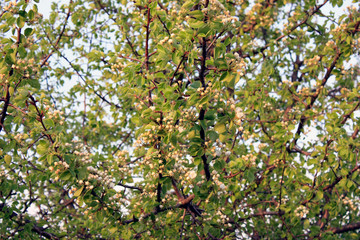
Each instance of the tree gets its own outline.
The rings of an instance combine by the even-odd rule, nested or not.
[[[0,79],[1,83],[0,114],[0,230],[1,238],[34,239],[165,239],[357,239],[360,231],[359,192],[359,116],[360,94],[358,61],[360,41],[360,14],[354,2],[341,16],[331,11],[345,8],[340,0],[237,0],[189,0],[185,1],[151,0],[95,0],[91,1],[79,0],[53,4],[49,19],[44,19],[37,9],[37,0],[1,1],[0,20],[1,42]]]

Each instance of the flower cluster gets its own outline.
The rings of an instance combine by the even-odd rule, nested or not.
[[[333,40],[329,40],[326,44],[327,48],[328,47],[334,48],[335,46],[335,42]]]
[[[235,61],[236,62],[231,63],[232,66],[234,70],[235,70],[241,75],[239,76],[244,76],[246,72],[246,64],[243,58],[241,58],[239,54],[236,52],[234,53]]]
[[[9,2],[9,5],[6,6],[2,9],[5,11],[11,10],[11,8],[16,6],[17,5],[16,1]]]
[[[16,63],[12,64],[11,68],[22,74],[25,78],[29,78],[30,76],[30,72],[32,73],[37,72],[37,67],[39,67],[34,64],[35,59],[33,58],[29,58],[31,59],[18,59],[17,58]],[[28,44],[32,44],[32,42],[30,42],[34,39],[29,37],[26,41],[30,43]],[[11,47],[16,48],[16,44]]]
[[[359,51],[360,47],[360,38],[357,39],[353,39],[351,45],[353,49],[354,47],[355,52],[356,50]]]
[[[213,181],[219,188],[219,189],[218,193],[221,194],[221,193],[226,191],[228,187],[222,182],[220,180],[220,174],[214,169],[212,172]]]
[[[250,166],[253,166],[255,164],[256,160],[257,157],[254,154],[250,153],[249,154],[241,156],[241,160],[242,158],[246,164]]]
[[[57,166],[65,168],[63,169],[68,169],[69,167],[68,163],[67,163],[64,161],[58,161],[60,162],[55,162],[54,165]]]
[[[75,145],[75,149],[74,154],[80,157],[80,162],[84,164],[84,165],[87,164],[91,163],[91,161],[90,157],[91,153],[87,150],[84,144],[80,143]],[[73,145],[69,143],[65,143],[66,148]],[[73,140],[73,143],[77,143],[78,142],[77,140]]]
[[[28,134],[20,133],[19,133],[15,135],[14,138],[17,142],[21,143],[23,140],[28,138]]]
[[[4,176],[6,176],[5,170],[4,169],[0,169],[0,178]]]
[[[221,18],[221,22],[224,24],[226,24],[230,23],[234,21],[237,21],[238,19],[237,17],[233,16],[226,15],[222,15],[218,17]]]
[[[60,117],[64,114],[64,112],[59,110],[54,110],[53,112],[49,111],[48,113],[47,111],[47,116],[51,119],[55,118]]]
[[[123,64],[118,60],[116,63],[111,66],[111,69],[112,71],[121,70],[126,66]]]
[[[350,197],[344,196],[342,200],[344,204],[349,206],[351,210],[355,211],[357,208],[354,203],[354,201],[349,198]]]
[[[110,201],[112,201],[116,200],[120,202],[125,204],[126,202],[127,204],[127,200],[123,198],[123,196],[121,192],[117,192],[117,193],[110,197],[109,198]]]
[[[216,215],[220,217],[221,218],[217,219],[218,224],[219,223],[223,223],[224,224],[225,222],[230,220],[229,217],[222,213],[225,211],[225,208],[223,207],[217,211],[216,214]]]
[[[307,216],[305,215],[307,215],[309,211],[305,206],[301,205],[300,206],[296,208],[294,212],[295,214],[295,216],[302,218]]]
[[[216,0],[210,0],[209,2],[210,10],[217,10],[226,11],[226,9],[222,3],[220,1]],[[203,1],[204,3],[207,1]]]
[[[196,178],[197,174],[194,170],[190,170],[192,171],[187,172],[185,176],[187,180],[190,180],[188,181],[193,180]]]
[[[321,56],[315,55],[314,57],[309,59],[305,59],[304,62],[306,65],[310,67],[313,66],[317,65],[321,58],[319,57]]]
[[[197,112],[195,108],[190,108],[192,109],[185,109],[183,112],[183,119],[180,119],[180,123],[181,122],[185,121],[185,119],[189,121],[194,121],[196,120],[198,116]]]
[[[289,87],[293,86],[294,83],[288,80],[283,80],[282,83],[279,83],[279,86],[283,86],[281,85],[284,84],[291,86]]]
[[[260,143],[258,146],[259,150],[263,149],[263,148],[267,147],[267,144],[265,143]]]
[[[210,0],[207,8],[203,8],[201,11],[205,14],[209,16],[210,15],[216,19],[221,21],[223,24],[227,24],[238,20],[238,18],[234,16],[231,16],[230,12],[226,9],[226,8],[220,1],[216,0]],[[202,1],[203,5],[205,5],[205,1]]]
[[[165,37],[165,38],[160,41],[159,40],[159,45],[162,45],[170,41],[171,39],[171,41],[170,45],[172,42],[171,38],[170,40],[169,37]]]
[[[88,176],[88,180],[95,180],[102,183],[104,185],[108,186],[109,188],[113,188],[115,185],[113,181],[113,179],[109,173],[108,169],[103,171],[90,166],[86,169],[90,172],[91,172]],[[88,181],[84,183],[86,184],[84,185],[90,185],[85,183],[89,182]]]
[[[245,115],[242,109],[238,107],[236,108],[235,109],[235,116],[234,123],[239,126],[241,126],[242,122],[245,117]],[[239,127],[239,131],[242,131],[243,130],[242,126],[240,129]]]
[[[145,146],[152,145],[157,139],[156,140],[156,135],[151,131],[147,131],[143,133],[137,138],[137,139],[134,143],[134,147]]]
[[[331,33],[335,35],[336,34],[341,32],[347,29],[347,24],[344,23],[342,24],[341,25],[337,27],[332,30],[331,29]]]
[[[60,162],[56,162],[55,161],[54,166],[50,166],[49,169],[52,173],[55,169],[55,174],[57,175],[54,180],[57,181],[59,180],[59,174],[64,171],[68,169],[69,168],[69,164],[64,161],[58,161]],[[55,167],[57,167],[56,171],[55,168]]]
[[[116,157],[118,158],[115,159],[118,164],[122,165],[127,164],[128,160],[129,152],[125,150],[120,150],[122,151],[118,151],[116,154]]]
[[[210,82],[208,85],[209,87],[205,89],[204,87],[199,87],[197,90],[197,91],[200,95],[201,96],[207,95],[211,90],[212,83]]]

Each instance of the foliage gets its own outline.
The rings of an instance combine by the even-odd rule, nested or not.
[[[345,8],[340,0],[230,0],[134,0],[70,0],[65,3],[53,3],[49,19],[44,19],[38,11],[36,1],[22,0],[15,2],[5,0],[0,3],[1,58],[0,63],[0,163],[0,238],[97,239],[160,239],[165,238],[188,239],[357,239],[360,227],[359,198],[359,115],[360,95],[358,58],[360,42],[360,15],[356,1],[340,16],[332,11]]]

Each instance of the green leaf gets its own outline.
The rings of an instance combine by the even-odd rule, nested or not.
[[[54,155],[51,154],[47,155],[47,161],[49,165],[51,165],[53,161],[53,156]]]
[[[60,175],[60,179],[64,180],[65,181],[69,180],[70,179],[72,175],[70,171],[66,171],[64,172]]]
[[[25,58],[27,55],[27,53],[24,47],[22,46],[18,48],[18,52],[20,57],[23,58]]]
[[[310,225],[310,223],[308,219],[307,218],[304,222],[304,229],[308,229]]]
[[[214,142],[219,138],[219,134],[218,134],[214,131],[208,131],[207,134],[210,140]]]
[[[131,122],[139,126],[141,123],[140,119],[138,118],[140,117],[132,117],[131,120]]]
[[[197,89],[201,86],[201,82],[200,81],[197,81],[193,82],[190,86],[193,88]]]
[[[28,15],[29,20],[32,20],[34,18],[35,14],[33,10],[29,10]]]
[[[24,32],[25,36],[28,37],[32,34],[33,30],[32,28],[26,28]]]
[[[191,28],[197,29],[201,28],[206,25],[203,21],[192,20],[191,19],[188,23]]]
[[[10,65],[14,64],[16,59],[16,51],[15,53],[12,49],[11,51],[9,50],[6,55],[5,58],[5,62],[9,64]]]
[[[19,28],[23,28],[25,24],[25,22],[24,18],[20,16],[20,17],[17,18],[17,21],[16,21]]]
[[[49,146],[48,142],[44,140],[40,140],[37,146],[37,149],[36,150],[39,155],[43,155],[44,154],[49,150]]]
[[[252,183],[254,181],[255,177],[253,172],[249,170],[248,169],[245,173],[245,177],[249,183]]]
[[[44,119],[43,121],[47,127],[54,127],[55,125],[53,120],[51,119]]]
[[[218,112],[214,110],[210,110],[206,112],[204,117],[206,118],[204,119],[210,120],[214,120],[215,118],[215,114]]]

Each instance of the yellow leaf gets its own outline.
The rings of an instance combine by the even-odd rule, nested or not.
[[[221,123],[217,123],[219,124],[216,124],[214,128],[216,132],[218,132],[220,134],[226,132],[226,128],[225,124]]]
[[[195,137],[195,131],[193,130],[194,131],[190,131],[188,134],[188,138],[190,139],[194,137]]]
[[[227,140],[226,136],[227,137],[228,136],[221,134],[219,136],[220,141],[223,142]]]
[[[84,186],[83,186],[74,193],[74,197],[76,197],[80,196],[84,188]]]
[[[10,155],[6,155],[5,154],[4,159],[7,165],[8,163],[8,166],[11,162],[12,157]]]
[[[9,87],[9,92],[10,96],[12,96],[14,92],[14,88],[13,87]]]

